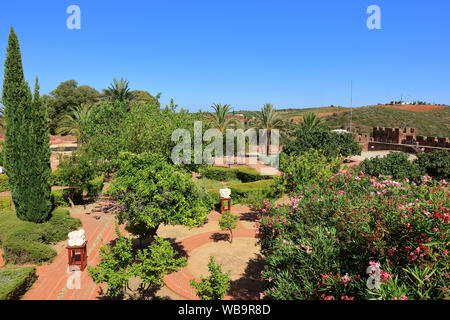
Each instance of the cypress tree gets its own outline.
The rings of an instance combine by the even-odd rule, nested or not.
[[[46,109],[42,104],[38,93],[39,89],[38,83],[36,81],[35,96],[33,100],[30,88],[24,77],[21,54],[17,36],[11,27],[8,43],[4,72],[3,93],[2,97],[4,106],[5,132],[4,150],[4,168],[8,178],[13,200],[18,218],[34,222],[45,222],[51,209],[50,200],[50,154],[46,118]]]

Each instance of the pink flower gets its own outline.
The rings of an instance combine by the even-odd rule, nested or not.
[[[347,286],[349,282],[350,284],[351,280],[349,277],[349,276],[347,272],[341,279],[342,279],[344,286]]]

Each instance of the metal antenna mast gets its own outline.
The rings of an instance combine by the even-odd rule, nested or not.
[[[352,102],[352,79],[351,82],[351,90],[350,105],[351,109],[350,114],[350,127],[349,131],[351,132],[352,128],[352,109],[353,111]]]

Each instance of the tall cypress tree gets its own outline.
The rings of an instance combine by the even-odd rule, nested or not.
[[[30,88],[24,77],[21,54],[17,36],[12,27],[8,41],[7,55],[5,63],[3,90],[4,117],[5,121],[4,162],[5,171],[8,177],[13,200],[18,218],[29,221],[38,222],[46,221],[51,209],[50,200],[50,155],[45,106],[41,102],[38,83],[36,81],[35,96],[33,100]]]

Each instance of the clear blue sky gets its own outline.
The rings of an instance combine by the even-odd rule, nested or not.
[[[109,85],[113,77],[127,77],[133,89],[146,90],[153,94],[162,92],[161,102],[164,106],[173,96],[176,103],[191,110],[206,109],[214,102],[230,103],[235,110],[260,108],[264,102],[272,102],[277,108],[326,106],[331,104],[350,106],[350,79],[354,82],[353,100],[356,107],[394,100],[426,100],[432,102],[450,104],[450,0],[373,0],[369,1],[279,0],[125,0],[53,0],[41,1],[17,0],[1,2],[0,7],[0,74],[2,79],[9,27],[14,27],[21,43],[26,78],[33,84],[35,75],[39,76],[42,94],[51,91],[62,81],[73,79],[101,90]],[[71,3],[81,7],[81,30],[69,30],[66,26],[67,14],[66,9]],[[381,8],[381,30],[370,30],[366,27],[367,7],[373,3]]]

